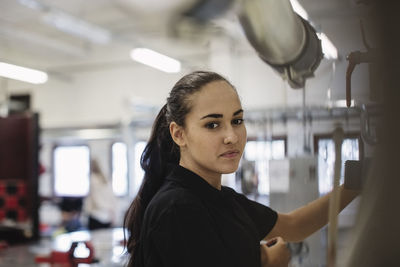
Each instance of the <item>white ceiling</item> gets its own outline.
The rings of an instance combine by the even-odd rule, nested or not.
[[[1,28],[0,35],[2,53],[1,57],[22,64],[36,65],[50,70],[59,66],[79,64],[92,64],[98,62],[110,62],[128,59],[126,52],[121,59],[116,51],[144,45],[158,49],[177,57],[181,55],[186,57],[188,53],[195,53],[196,49],[201,43],[191,41],[189,49],[186,40],[171,36],[171,20],[180,8],[194,1],[186,1],[178,0],[170,1],[110,0],[97,0],[79,1],[51,0],[38,2],[44,6],[38,8],[31,8],[22,3],[30,1],[5,0],[1,2],[0,17]],[[109,43],[101,44],[63,32],[45,22],[51,12],[51,14],[58,11],[63,12],[94,25],[110,33],[111,39]]]
[[[245,38],[232,8],[216,19],[201,27],[190,23],[188,20],[177,20],[181,11],[193,5],[194,0],[61,0],[2,0],[0,4],[0,61],[7,62],[48,71],[51,78],[62,79],[99,70],[106,71],[141,65],[129,59],[129,51],[135,47],[147,47],[181,60],[186,70],[209,65],[213,57],[220,55],[219,49],[229,50],[230,56],[242,58],[244,63],[249,65],[248,73],[254,72],[250,63],[245,63],[248,58],[258,61],[254,51]],[[320,75],[325,76],[336,90],[343,90],[345,68],[347,64],[345,58],[348,53],[355,50],[365,50],[360,34],[359,19],[370,16],[365,6],[356,0],[298,0],[308,13],[317,31],[323,31],[337,47],[340,57],[336,64],[336,71],[332,75],[332,62],[324,60],[317,71],[316,76]],[[110,34],[111,38],[110,42],[101,44],[63,32],[45,22],[51,13],[61,12],[96,26]],[[272,81],[278,77],[273,70],[264,71],[261,60],[256,67],[259,73],[265,72],[265,76],[271,76]],[[344,91],[336,93],[341,97],[344,95]],[[353,80],[357,80],[357,69]],[[225,43],[214,41],[223,39]],[[247,72],[240,74],[245,77]]]
[[[144,45],[155,48],[177,57],[186,58],[192,54],[196,56],[213,34],[223,34],[235,39],[239,43],[243,42],[243,37],[232,10],[213,22],[201,31],[197,28],[189,28],[185,35],[180,37],[173,36],[173,26],[183,26],[172,23],[179,12],[194,3],[194,0],[87,0],[83,1],[75,0],[43,0],[37,1],[29,0],[1,0],[0,21],[1,25],[0,38],[1,58],[22,64],[35,65],[48,69],[70,64],[101,62],[123,60],[117,55],[109,56],[116,50]],[[361,17],[362,5],[357,5],[349,0],[304,0],[300,2],[307,11],[317,29],[325,32],[337,47],[342,58],[350,51],[362,48],[361,38],[353,35],[359,33],[358,19]],[[49,14],[57,11],[61,11],[97,26],[111,33],[111,42],[106,44],[98,44],[58,30],[45,22]],[[30,2],[43,4],[40,8],[28,7]],[[245,46],[238,49],[248,49],[246,45]]]

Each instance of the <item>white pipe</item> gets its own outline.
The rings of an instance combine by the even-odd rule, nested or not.
[[[247,29],[246,34],[250,42],[268,63],[279,65],[288,63],[296,59],[302,51],[306,43],[306,31],[300,18],[293,10],[289,0],[240,0],[241,8],[239,15],[242,25]]]

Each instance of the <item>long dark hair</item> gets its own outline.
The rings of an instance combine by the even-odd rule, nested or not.
[[[127,242],[127,250],[131,255],[128,266],[133,266],[134,256],[139,241],[143,218],[146,209],[149,203],[161,186],[167,174],[166,166],[170,163],[178,164],[180,159],[180,153],[179,148],[172,139],[169,130],[169,125],[173,121],[184,128],[186,115],[190,112],[191,106],[189,98],[192,94],[198,91],[204,86],[213,81],[224,81],[230,84],[226,79],[217,73],[206,71],[197,71],[186,75],[177,82],[172,89],[167,99],[167,103],[161,109],[154,122],[150,138],[141,157],[141,166],[145,172],[142,184],[135,198],[131,204],[125,215],[124,222],[124,228],[128,229],[129,235]]]

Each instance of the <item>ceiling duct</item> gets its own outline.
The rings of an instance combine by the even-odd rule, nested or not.
[[[289,0],[282,0],[278,1],[268,0],[241,0],[240,4],[239,19],[247,38],[258,54],[260,58],[272,67],[286,80],[292,88],[303,88],[307,78],[312,77],[322,58],[323,58],[321,42],[312,26],[304,19],[295,13]]]

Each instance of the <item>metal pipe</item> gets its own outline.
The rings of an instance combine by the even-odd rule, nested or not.
[[[245,30],[246,35],[249,41],[266,62],[276,65],[282,65],[295,60],[301,52],[306,44],[306,31],[299,16],[293,10],[289,0],[274,1],[266,0],[241,0],[241,10],[239,17],[241,23]]]
[[[247,38],[259,55],[261,59],[274,68],[286,80],[292,88],[301,88],[305,86],[305,81],[308,77],[312,77],[322,58],[322,53],[321,42],[318,38],[315,31],[311,25],[294,12],[289,0],[239,0],[239,20],[243,28]]]

